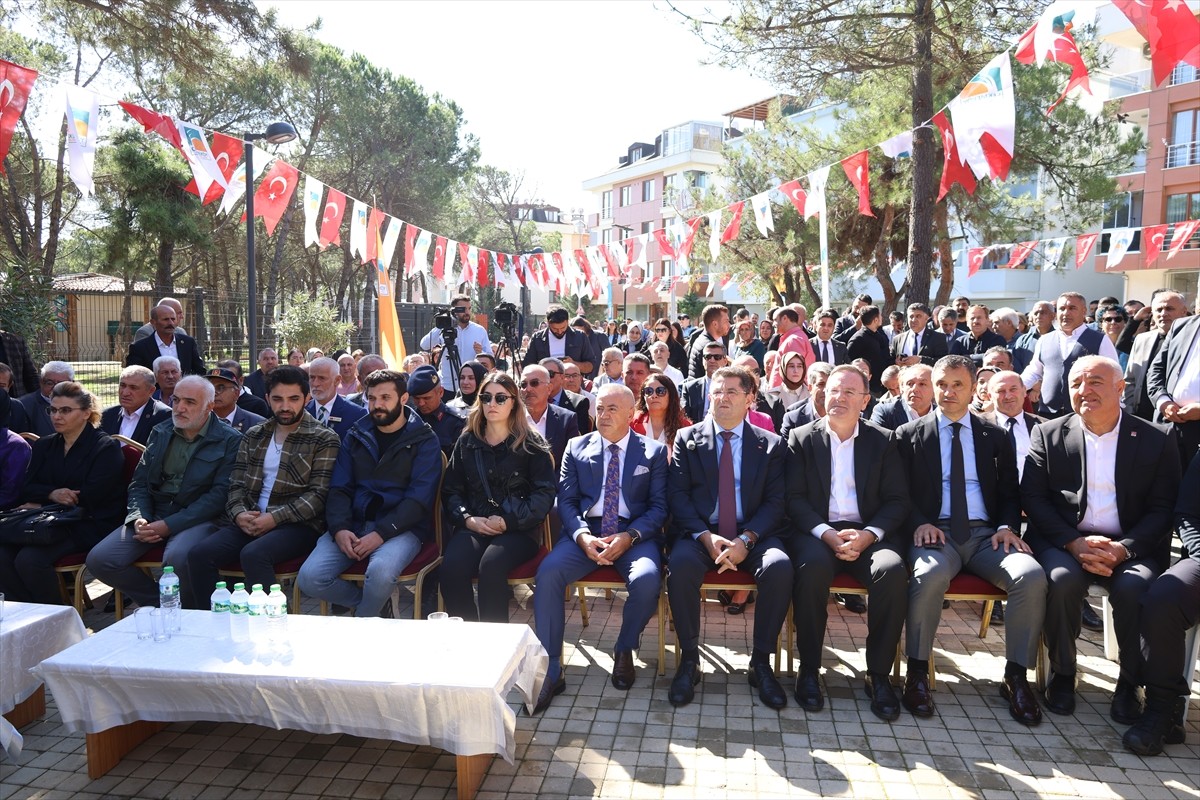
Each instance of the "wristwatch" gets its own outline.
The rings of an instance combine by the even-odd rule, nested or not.
[[[631,546],[635,545],[641,541],[642,537],[639,531],[632,528],[630,528],[625,531],[631,538]]]
[[[738,537],[744,544],[748,553],[750,551],[754,548],[754,543],[750,536],[746,533],[741,533]]]

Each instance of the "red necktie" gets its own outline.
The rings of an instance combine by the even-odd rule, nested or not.
[[[719,461],[718,520],[718,534],[729,541],[737,537],[737,515],[734,464],[731,441],[734,434],[730,431],[721,431],[720,436],[724,439]]]

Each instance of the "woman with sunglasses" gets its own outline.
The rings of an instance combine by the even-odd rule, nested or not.
[[[1101,332],[1106,335],[1115,346],[1122,332],[1128,323],[1128,315],[1123,307],[1115,305],[1109,305],[1098,310],[1097,315]],[[1118,361],[1123,371],[1126,367],[1128,362],[1129,354],[1118,349]]]
[[[631,430],[666,445],[669,449],[673,448],[674,439],[678,431],[693,424],[684,413],[678,391],[673,381],[663,374],[653,373],[644,383],[641,394],[636,400],[634,416],[630,424]]]
[[[49,411],[55,433],[33,442],[31,457],[20,494],[21,508],[34,508],[54,504],[80,510],[80,519],[55,527],[53,541],[43,545],[18,545],[0,544],[0,590],[9,600],[48,604],[61,604],[59,581],[54,571],[54,561],[67,554],[87,551],[121,523],[125,513],[124,460],[119,444],[98,428],[100,416],[93,396],[76,382],[61,382],[51,391]]]
[[[761,373],[764,367],[764,355],[766,351],[765,345],[755,334],[754,326],[748,318],[740,321],[736,325],[734,338],[730,341],[730,355],[731,361],[742,355],[749,355],[755,358]]]
[[[681,341],[677,340],[675,328],[666,318],[659,318],[653,324],[654,337],[648,337],[643,352],[650,357],[649,347],[656,342],[663,342],[669,348],[668,361],[669,365],[682,372],[687,368],[687,357],[686,350]]]
[[[459,377],[459,390],[456,396],[447,402],[447,405],[464,411],[469,410],[475,403],[479,385],[487,373],[487,369],[481,362],[472,360],[463,364]]]
[[[441,572],[441,588],[447,611],[468,621],[508,622],[508,572],[535,557],[542,542],[543,522],[552,507],[557,488],[557,477],[552,456],[545,440],[530,425],[514,379],[505,373],[491,373],[484,378],[460,439],[456,441],[442,487],[448,521],[456,529],[445,548]],[[478,606],[472,592],[472,578],[479,576]]]

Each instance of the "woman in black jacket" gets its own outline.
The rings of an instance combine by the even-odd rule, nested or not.
[[[456,529],[445,549],[441,572],[441,586],[446,609],[453,616],[489,622],[508,622],[508,572],[535,557],[542,542],[543,522],[552,507],[557,489],[557,476],[547,443],[530,425],[514,379],[505,373],[488,374],[479,388],[476,405],[470,411],[464,432],[454,446],[443,485],[448,520]],[[477,607],[472,592],[472,578],[479,575],[479,599]]]
[[[34,508],[54,503],[84,509],[81,520],[59,526],[55,543],[41,546],[0,544],[0,590],[11,600],[49,604],[61,603],[58,578],[54,571],[54,561],[69,553],[86,552],[109,532],[119,526],[125,515],[124,459],[119,444],[97,427],[100,418],[93,396],[76,382],[61,382],[52,389],[49,410],[55,433],[33,442],[31,458],[21,493],[22,508]]]
[[[669,351],[668,361],[669,365],[685,373],[686,378],[687,358],[685,347],[675,338],[675,331],[671,323],[665,318],[658,318],[653,325],[653,336],[646,336],[644,345],[641,351],[649,357],[649,346],[658,340],[667,344]]]

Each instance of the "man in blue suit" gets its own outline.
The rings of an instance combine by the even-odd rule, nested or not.
[[[610,384],[600,388],[597,398],[597,431],[570,441],[562,462],[558,504],[564,539],[571,538],[574,542],[561,541],[543,561],[537,573],[534,603],[537,635],[551,657],[546,678],[534,713],[544,710],[565,688],[561,659],[565,624],[564,593],[569,585],[602,566],[614,566],[626,582],[629,594],[625,605],[622,625],[615,649],[612,683],[619,690],[629,690],[635,681],[633,652],[639,645],[641,633],[655,612],[661,587],[661,557],[662,529],[667,513],[667,451],[661,444],[629,430],[634,410],[634,394],[624,386]]]
[[[532,365],[524,368],[519,385],[527,416],[532,427],[538,431],[550,446],[556,467],[561,467],[568,441],[580,435],[577,417],[570,409],[550,404],[549,399],[551,391],[550,375],[547,369],[539,365]]]
[[[337,385],[341,378],[337,362],[331,358],[321,357],[310,363],[309,370],[309,379],[312,398],[305,408],[318,422],[333,430],[344,443],[348,433],[357,421],[367,414],[367,409],[354,403],[349,402],[337,394]]]

